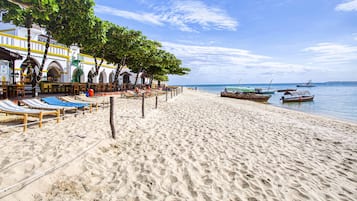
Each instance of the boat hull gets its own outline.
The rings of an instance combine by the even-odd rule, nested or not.
[[[313,101],[314,96],[308,96],[304,97],[296,97],[286,98],[282,97],[282,101],[283,103],[296,102],[304,102]]]
[[[292,91],[296,91],[298,89],[279,89],[281,90],[277,90],[277,92],[283,92]]]
[[[307,85],[304,84],[300,85],[296,85],[296,87],[316,87],[313,85]]]
[[[225,92],[221,92],[221,97],[226,97],[240,99],[249,100],[259,102],[267,102],[271,96],[269,95],[265,95],[250,93],[237,93]]]

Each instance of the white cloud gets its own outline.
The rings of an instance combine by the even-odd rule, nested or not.
[[[304,51],[311,52],[315,53],[316,55],[313,60],[316,62],[326,64],[340,64],[349,63],[353,61],[353,60],[357,60],[357,46],[351,46],[332,43],[319,43],[314,46],[310,47],[304,49]]]
[[[182,31],[191,32],[195,32],[198,26],[206,30],[236,30],[238,23],[236,20],[228,16],[225,11],[219,8],[207,6],[204,2],[196,0],[185,0],[181,1],[169,1],[169,3],[152,6],[149,7],[153,9],[152,13],[143,12],[145,13],[133,12],[125,11],[105,6],[99,5],[95,7],[95,12],[109,14],[134,20],[145,23],[149,23],[157,25],[161,25],[168,24],[172,25],[176,27]]]
[[[148,23],[158,25],[163,25],[163,24],[160,19],[159,16],[149,13],[137,13],[126,11],[121,10],[105,6],[100,5],[96,5],[98,6],[95,6],[95,11],[99,13],[109,14],[112,15],[134,20],[145,23]]]
[[[219,30],[223,29],[230,30],[235,30],[238,25],[237,21],[230,17],[222,10],[218,8],[206,6],[202,1],[190,0],[185,0],[183,1],[172,1],[172,4],[168,7],[164,8],[160,8],[162,11],[163,20],[172,24],[179,26],[181,30],[186,31],[192,29],[189,25],[196,24],[200,25],[203,29],[215,29]]]
[[[357,0],[352,0],[345,2],[338,5],[337,5],[335,9],[339,11],[357,11]]]
[[[312,67],[298,64],[292,64],[276,61],[271,57],[263,55],[255,54],[248,50],[210,46],[200,46],[179,44],[167,42],[162,43],[164,49],[174,54],[183,61],[183,66],[191,68],[192,70],[190,74],[194,76],[202,77],[206,76],[207,78],[211,77],[232,77],[236,78],[236,75],[251,75],[253,74],[258,76],[277,75],[295,73],[303,73],[312,69]]]

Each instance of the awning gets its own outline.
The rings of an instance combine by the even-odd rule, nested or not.
[[[0,47],[0,59],[7,60],[7,61],[11,61],[18,60],[23,58],[20,54],[16,53],[2,47]]]

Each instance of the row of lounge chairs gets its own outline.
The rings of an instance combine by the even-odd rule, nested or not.
[[[22,115],[23,117],[24,133],[27,129],[28,116],[38,117],[39,127],[42,127],[43,116],[48,115],[55,115],[57,123],[60,121],[60,117],[61,113],[65,116],[65,111],[74,111],[76,114],[78,109],[84,110],[88,109],[91,113],[93,107],[96,107],[96,110],[98,110],[98,103],[94,102],[95,101],[87,102],[77,100],[67,97],[61,97],[61,99],[54,97],[45,97],[40,100],[38,99],[24,99],[20,102],[28,107],[19,106],[13,102],[7,99],[5,100],[0,100],[0,113],[4,113],[7,115]]]

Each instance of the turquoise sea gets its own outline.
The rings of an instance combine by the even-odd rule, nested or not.
[[[315,96],[313,102],[293,103],[282,103],[280,99],[283,93],[275,92],[267,103],[280,107],[311,113],[327,116],[334,117],[339,119],[357,122],[357,82],[326,82],[324,83],[313,83],[314,87],[296,87],[296,85],[301,83],[268,84],[227,84],[205,85],[185,85],[185,87],[189,87],[208,92],[213,93],[218,95],[227,86],[236,86],[258,88],[269,88],[274,90],[291,88],[299,90],[307,90]]]

